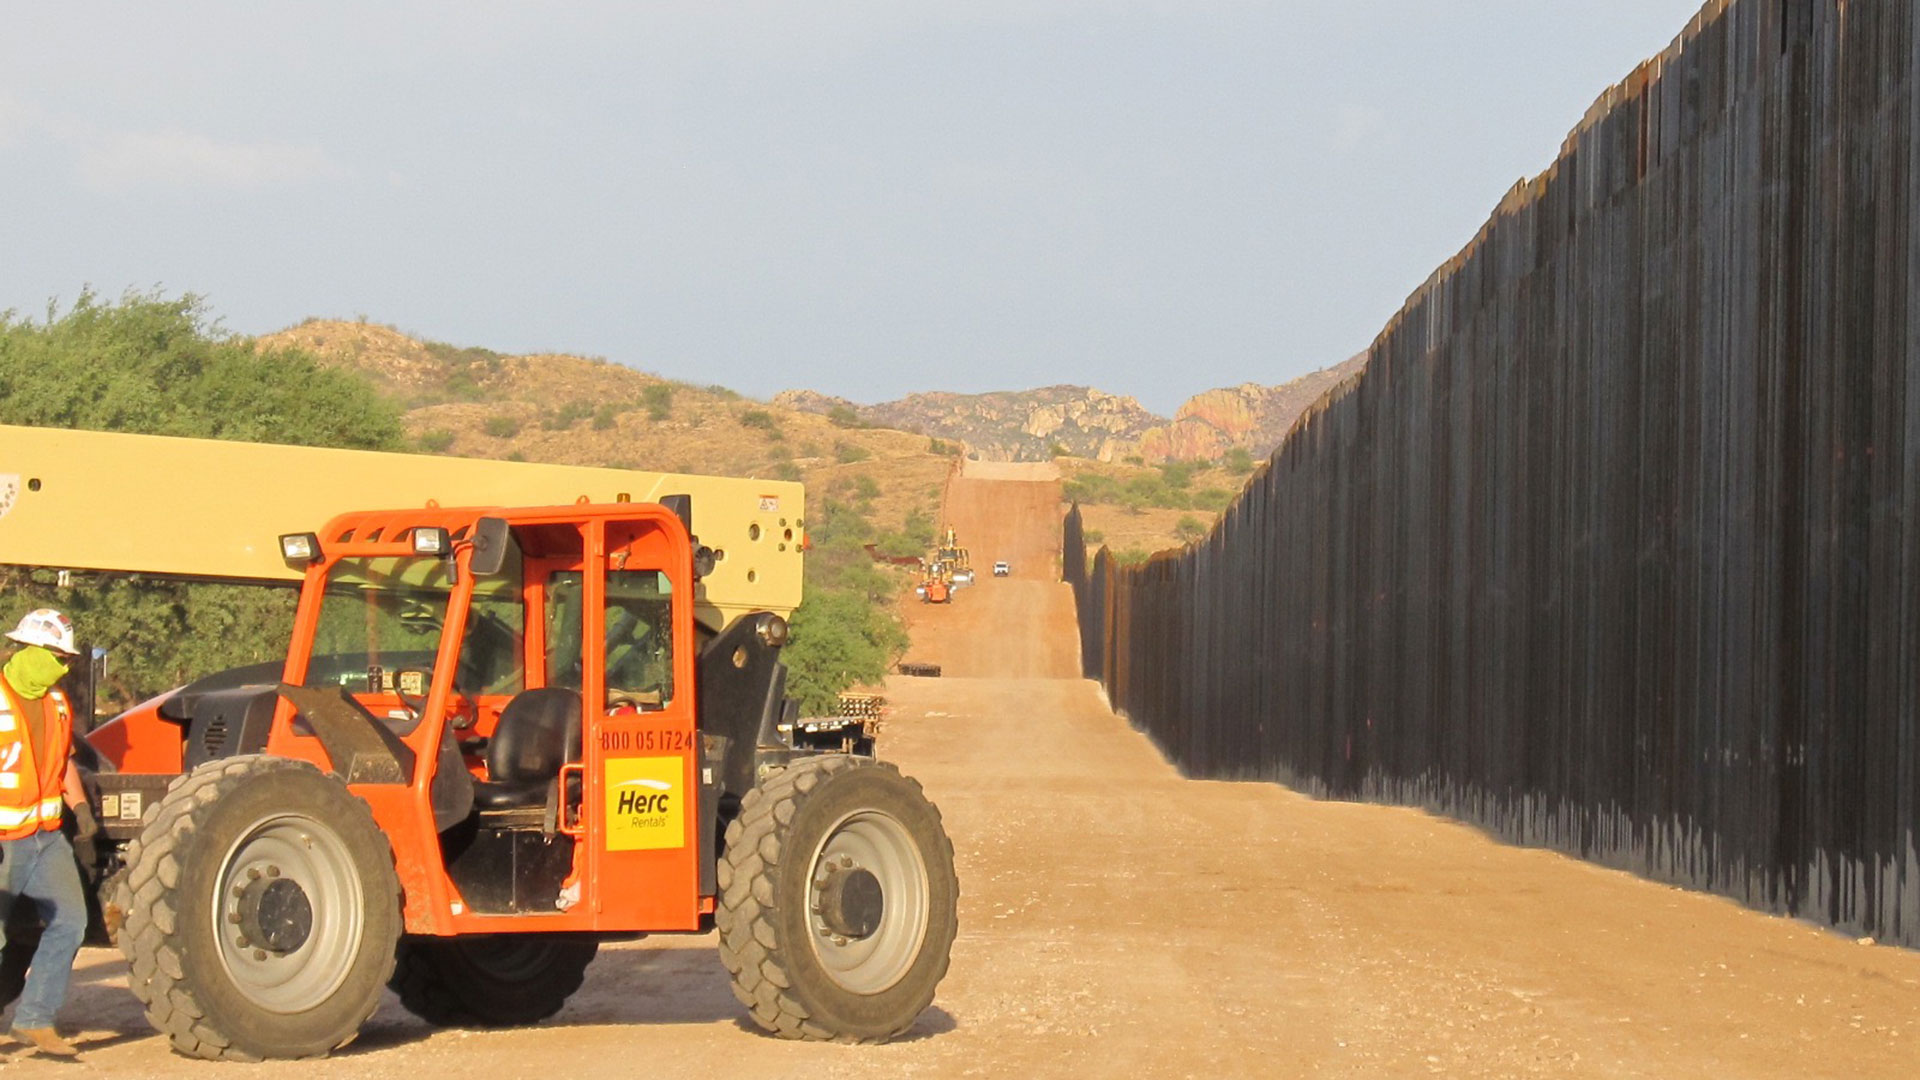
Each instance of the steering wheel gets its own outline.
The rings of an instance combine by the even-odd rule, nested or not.
[[[394,671],[394,693],[401,706],[409,712],[416,723],[424,712],[426,701],[425,696],[410,695],[403,688],[410,675],[417,675],[422,686],[431,686],[431,670],[419,668],[401,668]],[[454,684],[448,706],[450,726],[456,730],[464,730],[473,726],[477,718],[475,711],[468,708],[466,695]]]

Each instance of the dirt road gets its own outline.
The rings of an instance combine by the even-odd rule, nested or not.
[[[907,617],[912,639],[908,660],[941,664],[945,677],[1013,679],[1034,678],[1077,678],[1080,667],[1071,592],[1060,584],[1060,531],[1039,526],[1059,517],[1060,482],[1051,466],[969,462],[966,475],[949,483],[945,498],[946,520],[957,526],[959,543],[968,549],[976,577],[973,585],[955,590],[951,604],[908,603]],[[1010,576],[996,579],[990,571],[995,561],[1007,561]]]
[[[467,1075],[488,1077],[1390,1077],[1905,1078],[1920,1068],[1920,954],[1874,947],[1540,851],[1500,846],[1471,829],[1408,810],[1313,801],[1274,786],[1184,782],[1076,677],[895,679],[883,752],[920,778],[944,812],[959,858],[962,927],[948,981],[909,1039],[871,1048],[779,1043],[743,1025],[709,938],[653,939],[604,949],[582,993],[550,1024],[514,1032],[432,1031],[387,1001],[358,1043],[330,1060],[221,1070],[172,1056],[139,1018],[116,954],[87,950],[66,1015],[89,1045],[82,1070],[16,1057],[10,1075],[361,1077]],[[988,672],[1025,649],[1035,670],[1064,676],[1051,643],[1072,631],[1065,589],[1034,574],[969,589],[923,633],[955,671]],[[963,541],[985,556],[974,535],[1044,549],[1057,511],[1038,496],[961,480],[953,504]],[[964,621],[995,633],[953,633]]]

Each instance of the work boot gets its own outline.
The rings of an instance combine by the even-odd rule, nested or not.
[[[12,1028],[10,1032],[11,1039],[32,1046],[37,1053],[60,1057],[73,1057],[78,1055],[77,1048],[60,1037],[52,1027],[30,1029]]]

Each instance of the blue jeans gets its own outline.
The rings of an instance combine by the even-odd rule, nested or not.
[[[0,841],[0,919],[0,940],[4,939],[4,916],[21,899],[34,901],[46,926],[26,976],[24,988],[14,1013],[12,1027],[19,1029],[50,1028],[68,990],[73,963],[87,927],[88,913],[72,847],[60,830],[45,830],[21,839]]]

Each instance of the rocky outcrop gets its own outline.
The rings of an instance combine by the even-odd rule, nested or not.
[[[1186,417],[1167,425],[1150,429],[1143,434],[1131,452],[1151,463],[1194,460],[1216,460],[1233,445],[1221,429],[1200,418]]]
[[[1132,453],[1141,432],[1167,421],[1143,408],[1135,399],[1085,387],[1063,385],[1018,392],[1000,392],[972,395],[943,392],[922,393],[879,405],[861,406],[810,391],[786,391],[774,397],[777,405],[825,415],[849,406],[861,423],[910,431],[965,444],[979,459],[998,461],[1045,461],[1061,450],[1074,456],[1107,459]]]
[[[1173,422],[1141,433],[1136,453],[1148,461],[1213,460],[1230,449],[1239,446],[1258,458],[1270,455],[1302,413],[1324,394],[1364,368],[1364,353],[1342,363],[1276,386],[1248,383],[1235,387],[1210,390],[1192,397],[1179,409]]]
[[[1274,387],[1251,383],[1203,392],[1188,400],[1172,420],[1152,414],[1132,398],[1085,387],[1064,385],[1025,391],[967,395],[948,392],[927,392],[876,405],[865,405],[807,390],[787,390],[772,399],[782,407],[824,415],[853,416],[862,424],[899,429],[966,444],[973,456],[990,461],[1043,461],[1062,451],[1077,457],[1111,461],[1137,455],[1150,463],[1190,460],[1216,460],[1236,447],[1262,458],[1273,451],[1298,417],[1327,391],[1363,368],[1365,355]]]
[[[850,409],[857,414],[862,407],[848,399],[819,393],[811,390],[797,389],[779,392],[771,400],[772,404],[797,411],[828,415],[838,408]]]

